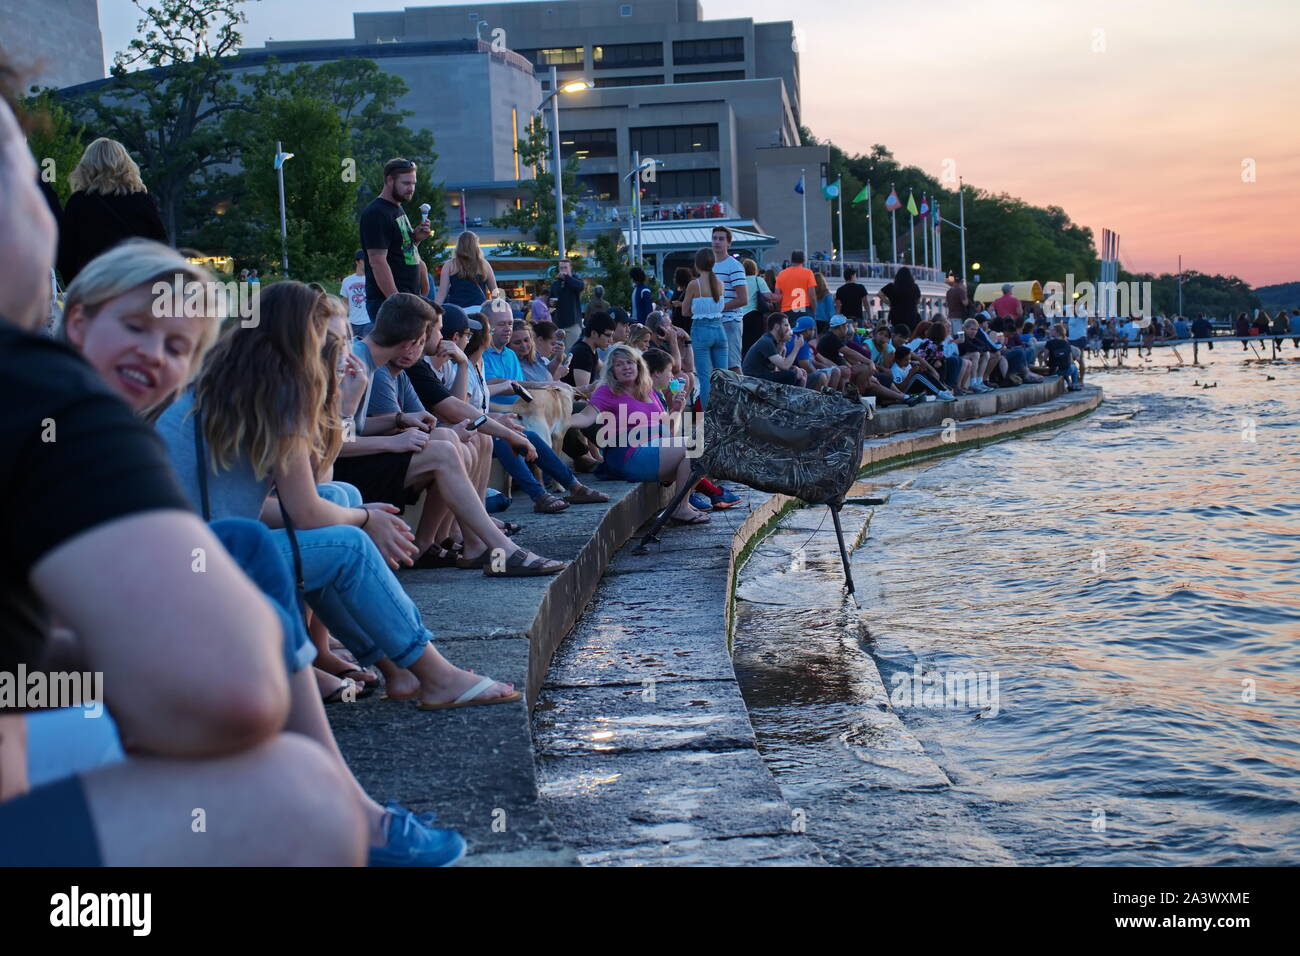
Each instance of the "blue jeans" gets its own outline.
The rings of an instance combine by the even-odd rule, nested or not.
[[[963,360],[957,356],[944,356],[944,380],[949,389],[953,389],[958,387],[963,366]]]
[[[647,482],[660,480],[660,448],[653,445],[645,445],[628,450],[626,458],[617,464],[611,463],[611,459],[616,460],[620,458],[620,454],[606,453],[605,470],[607,475],[630,482]]]
[[[694,355],[696,372],[700,386],[700,396],[701,406],[706,405],[710,388],[710,377],[713,369],[729,369],[729,345],[726,333],[720,320],[712,318],[699,318],[694,320],[691,331],[692,349]]]
[[[502,438],[492,437],[494,454],[514,481],[535,501],[547,493],[545,488],[534,476],[527,462]],[[537,462],[544,475],[557,481],[563,489],[569,489],[576,481],[575,475],[554,452],[550,444],[534,431],[528,430],[523,433],[538,452]]]
[[[364,668],[385,657],[403,669],[419,658],[433,635],[424,627],[419,612],[367,534],[356,526],[339,525],[296,531],[301,556],[307,603],[336,638],[346,646]],[[362,494],[346,482],[328,482],[317,487],[320,496],[344,507],[359,507]],[[292,551],[286,530],[272,531],[284,559],[292,569]]]
[[[244,572],[268,598],[280,619],[283,633],[282,650],[287,670],[291,674],[312,663],[317,653],[309,638],[298,602],[291,561],[282,555],[273,531],[261,522],[244,518],[226,518],[211,522],[210,529]]]
[[[1028,356],[1025,352],[1030,351],[1020,347],[1013,347],[1005,350],[1005,355],[1008,365],[1008,374],[1023,375],[1032,357],[1032,351]]]

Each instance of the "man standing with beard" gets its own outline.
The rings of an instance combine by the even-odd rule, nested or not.
[[[385,163],[383,192],[366,207],[360,218],[361,247],[365,250],[366,306],[372,324],[385,299],[399,292],[421,294],[426,282],[427,271],[422,262],[416,247],[431,235],[431,225],[423,221],[413,229],[401,204],[412,199],[416,185],[416,164],[408,159],[396,158]]]

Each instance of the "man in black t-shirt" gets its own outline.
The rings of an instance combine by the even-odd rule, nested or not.
[[[600,362],[597,352],[612,345],[615,327],[615,323],[612,317],[606,313],[600,312],[590,315],[584,328],[584,338],[575,345],[569,357],[570,371],[563,381],[589,394],[599,382]]]
[[[7,410],[0,422],[0,520],[0,671],[45,669],[51,615],[76,637],[65,650],[85,661],[55,665],[100,673],[108,709],[133,755],[111,766],[90,768],[29,790],[25,719],[8,700],[0,708],[0,859],[10,865],[188,865],[356,864],[365,858],[366,832],[358,804],[328,754],[304,736],[282,734],[288,707],[279,619],[267,600],[235,564],[180,491],[160,441],[70,348],[30,333],[44,318],[55,245],[53,219],[36,185],[36,167],[5,99],[0,101],[0,275],[0,403]],[[223,823],[199,840],[187,839],[197,807]]]
[[[421,271],[423,266],[417,246],[431,235],[431,225],[423,220],[418,226],[412,227],[401,204],[412,199],[416,185],[416,164],[408,159],[395,158],[385,164],[383,192],[366,207],[360,218],[361,248],[365,250],[366,302],[368,315],[373,322],[380,306],[387,297],[399,292],[421,294],[428,289],[422,288]]]
[[[835,299],[839,306],[839,311],[856,325],[860,325],[863,317],[863,302],[868,294],[867,289],[856,281],[856,271],[851,268],[846,268],[844,274],[845,282],[835,293]]]
[[[573,275],[571,263],[566,259],[560,259],[557,268],[557,278],[553,281],[550,291],[552,315],[551,319],[559,329],[569,332],[580,325],[582,320],[580,304],[580,297],[584,287],[583,281]]]

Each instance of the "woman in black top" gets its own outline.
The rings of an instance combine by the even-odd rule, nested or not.
[[[686,288],[693,279],[692,271],[685,267],[678,267],[674,273],[674,281],[675,289],[671,297],[672,311],[672,324],[683,329],[689,334],[692,323],[691,317],[682,315],[682,305]]]
[[[883,286],[879,293],[888,299],[890,308],[889,321],[892,326],[906,325],[910,333],[919,321],[918,306],[921,294],[909,268],[905,266],[899,269],[893,281]]]
[[[87,147],[81,160],[69,178],[73,190],[59,218],[58,270],[65,284],[69,284],[89,261],[128,238],[143,237],[167,243],[168,239],[157,204],[142,182],[138,166],[119,142],[101,137]]]

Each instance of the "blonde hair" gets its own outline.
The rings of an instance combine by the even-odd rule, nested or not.
[[[178,283],[183,287],[192,282],[204,284],[206,290],[215,279],[208,270],[187,260],[174,249],[152,240],[137,238],[123,242],[95,258],[80,271],[65,293],[64,315],[69,314],[74,306],[80,305],[88,318],[93,320],[103,304],[139,287],[159,282]],[[227,316],[207,314],[193,352],[190,377],[180,385],[185,388],[198,372],[208,351],[216,339],[222,320]],[[66,327],[59,333],[66,342]],[[210,301],[206,294],[203,301]]]
[[[818,302],[830,294],[826,279],[819,271],[815,275],[815,292]]]
[[[612,347],[606,358],[602,380],[603,384],[618,394],[631,393],[638,401],[649,402],[652,384],[649,370],[640,352],[627,345],[619,344]],[[636,363],[638,370],[636,381],[630,389],[626,389],[615,378],[614,369],[615,359],[621,356]]]
[[[636,323],[630,327],[628,335],[627,344],[632,347],[640,351],[645,351],[645,343],[651,338],[651,332],[647,325]]]
[[[468,279],[478,278],[486,282],[490,268],[480,246],[478,237],[473,231],[465,230],[457,240],[453,260],[456,274]]]
[[[147,191],[138,166],[121,143],[105,137],[100,137],[87,146],[81,159],[70,175],[71,190],[93,193],[122,195]]]

